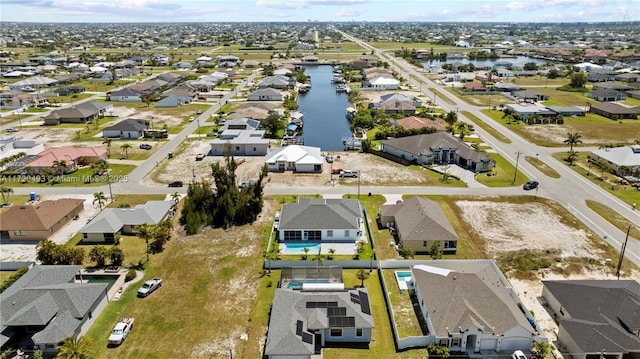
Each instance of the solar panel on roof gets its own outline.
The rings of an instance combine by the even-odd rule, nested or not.
[[[305,332],[303,333],[302,334],[302,341],[309,344],[313,344],[313,335],[309,333]]]
[[[366,314],[371,315],[371,310],[368,295],[366,292],[360,291],[359,290],[360,298],[361,311]]]
[[[303,331],[303,322],[299,320],[297,320],[296,325],[296,335],[302,335]]]
[[[346,314],[346,308],[344,307],[329,307],[331,308],[327,308],[327,316],[331,317],[338,316],[345,316]]]
[[[355,327],[355,318],[353,317],[340,316],[338,317],[329,317],[329,326],[332,327]]]
[[[338,306],[338,302],[327,302],[327,307],[336,307]]]
[[[351,301],[356,304],[360,304],[360,299],[357,297],[353,297],[352,296]]]
[[[317,308],[317,302],[307,302],[306,304],[306,308],[310,309],[311,308]]]

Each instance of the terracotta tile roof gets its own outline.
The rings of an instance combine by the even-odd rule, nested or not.
[[[436,131],[445,131],[445,126],[433,120],[426,118],[422,118],[414,116],[410,116],[405,118],[397,120],[396,121],[398,125],[406,129],[417,129],[427,127],[432,127],[436,129]]]
[[[38,158],[30,162],[27,166],[34,167],[49,167],[53,166],[54,161],[61,161],[63,160],[69,163],[76,161],[82,157],[90,157],[106,158],[106,150],[101,148],[87,147],[54,147],[41,152],[38,154]]]
[[[31,204],[15,205],[0,213],[0,217],[1,229],[8,231],[14,230],[37,231],[48,230],[75,209],[84,203],[84,199],[75,199],[65,198],[57,200],[47,200]]]

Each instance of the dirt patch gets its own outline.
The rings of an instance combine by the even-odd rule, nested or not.
[[[527,249],[534,251],[539,250],[559,249],[562,257],[592,257],[598,254],[590,244],[589,239],[589,234],[582,230],[573,228],[561,222],[559,217],[555,215],[542,203],[533,203],[519,204],[484,201],[459,201],[455,203],[461,208],[463,219],[472,226],[473,230],[485,241],[487,250],[491,256],[495,256],[499,253]],[[562,237],[562,241],[557,240]]]
[[[568,128],[566,126],[553,124],[546,124],[544,125],[530,125],[522,127],[523,131],[531,138],[540,143],[547,145],[567,145],[563,142],[567,139]],[[602,139],[594,138],[587,138],[583,137],[581,140],[583,145],[598,145],[602,144]]]

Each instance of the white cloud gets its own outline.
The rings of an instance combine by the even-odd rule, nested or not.
[[[366,12],[353,8],[341,7],[336,13],[336,17],[356,17]]]

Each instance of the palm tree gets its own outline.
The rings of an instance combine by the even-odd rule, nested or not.
[[[103,206],[107,200],[106,195],[105,197],[104,192],[97,192],[95,193],[94,194],[94,199],[93,203],[94,205],[97,201],[98,203],[101,211]]]
[[[356,274],[356,278],[359,280],[361,280],[361,287],[364,287],[364,280],[368,279],[370,274],[368,273],[370,272],[363,270],[365,269],[359,269],[359,270]]]
[[[91,356],[91,351],[94,345],[93,341],[89,337],[85,336],[79,337],[75,334],[68,338],[64,339],[61,343],[57,348],[59,351],[56,358],[65,359],[89,359]]]
[[[107,156],[110,157],[110,154],[112,139],[108,138],[105,138],[102,143],[107,145]]]
[[[454,124],[455,129],[459,132],[459,137],[462,141],[468,132],[469,133],[471,126],[467,123],[463,121],[459,121]]]
[[[147,263],[149,260],[149,239],[152,238],[154,230],[153,231],[153,226],[150,225],[146,223],[139,225],[136,230],[136,235],[140,238],[145,240],[146,246],[146,255]]]
[[[9,196],[11,194],[14,192],[14,189],[10,187],[1,186],[0,189],[0,195],[2,196],[3,202],[2,204],[8,204]]]
[[[580,143],[582,143],[581,138],[581,134],[577,132],[569,132],[567,135],[567,139],[562,142],[566,143],[570,145],[570,151],[568,152],[573,152],[573,148],[575,144],[576,145]]]
[[[67,166],[67,162],[65,160],[61,160],[59,161],[57,160],[53,162],[53,167],[56,171],[58,175],[63,175],[65,171]]]
[[[125,155],[125,156],[128,160],[128,148],[129,150],[132,146],[130,144],[126,143],[120,146],[120,148],[124,151]]]
[[[458,119],[457,114],[455,111],[449,111],[446,115],[444,119],[446,123],[450,126],[452,126],[456,123]]]

